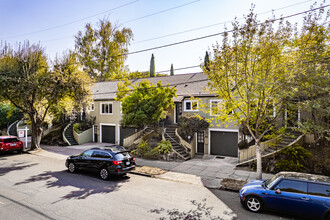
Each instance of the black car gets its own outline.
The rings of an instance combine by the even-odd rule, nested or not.
[[[99,172],[100,178],[104,180],[108,179],[110,175],[125,175],[126,173],[135,169],[135,158],[131,156],[127,150],[123,147],[119,146],[104,146],[106,147],[93,148],[85,151],[78,155],[69,156],[67,159],[65,164],[69,171],[72,173],[79,169],[83,169],[95,171]]]

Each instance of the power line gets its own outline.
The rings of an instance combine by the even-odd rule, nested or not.
[[[230,33],[234,31],[234,29],[232,29],[232,30],[220,32],[218,33],[207,35],[200,37],[182,41],[177,42],[169,44],[159,46],[141,50],[131,52],[123,54],[120,54],[117,56],[130,55],[145,52],[149,51],[173,46],[186,43],[204,39],[220,35],[227,33]],[[267,20],[266,22],[262,22],[257,25],[265,24],[267,22],[272,22],[285,19],[303,14],[320,9],[322,9],[330,6],[330,4],[327,5],[312,9],[297,13],[286,16],[280,18]]]
[[[228,22],[232,22],[235,20],[229,20],[231,21],[227,21],[213,24],[205,26],[195,28],[188,30],[183,31],[170,34],[152,38],[134,42],[130,44],[136,44],[140,43],[154,40],[168,37],[177,35],[194,31],[204,29],[211,27],[216,26],[223,24],[230,23]],[[309,0],[305,1],[290,5],[272,10],[259,13],[258,15],[266,14],[275,11],[277,11],[292,7],[312,1],[313,0]],[[49,42],[73,37],[71,36],[73,35],[69,36],[42,41],[43,42]],[[151,16],[152,15],[148,15],[143,17],[131,20],[131,21],[136,20],[138,20],[142,18]],[[236,20],[241,20],[245,18],[243,17],[239,18]],[[160,12],[156,12],[158,13],[151,14],[153,15],[160,14]],[[195,2],[189,2],[191,3],[187,3],[187,4],[191,4]],[[129,21],[128,21],[124,23],[131,22]],[[179,6],[182,7],[183,5]],[[172,8],[175,9],[175,8],[176,7]],[[167,11],[169,10],[168,8]]]
[[[113,8],[103,12],[99,13],[83,18],[66,23],[59,25],[47,28],[37,31],[27,33],[13,36],[7,37],[7,39],[9,39],[21,37],[34,34],[51,30],[59,28],[65,26],[82,21],[100,15],[116,10],[127,6],[134,3],[138,2],[140,0],[137,0],[130,2],[126,4]]]
[[[137,18],[124,22],[123,24],[128,23],[139,20],[145,18],[160,14],[168,11],[176,9],[182,7],[195,3],[201,0],[196,0],[194,1],[188,2],[188,3],[177,6],[170,8],[157,12],[147,15]]]
[[[229,20],[231,21],[227,21],[213,24],[205,26],[203,26],[187,30],[170,34],[165,35],[148,39],[143,40],[134,42],[131,44],[136,44],[140,43],[154,40],[168,37],[177,35],[194,31],[204,29],[211,27],[217,26],[223,24],[224,24],[235,21],[235,20]],[[309,0],[302,2],[287,6],[269,11],[264,12],[257,14],[259,15],[266,14],[271,12],[280,10],[296,6],[302,4],[307,3],[305,2],[309,2],[312,0]],[[245,18],[243,17],[239,18],[237,20],[241,20]]]

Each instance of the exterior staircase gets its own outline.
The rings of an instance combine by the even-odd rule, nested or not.
[[[167,141],[170,141],[172,145],[174,152],[176,152],[178,156],[185,160],[187,160],[191,159],[190,156],[190,155],[186,150],[186,148],[181,145],[177,139],[175,133],[176,126],[168,126],[167,128],[166,126],[166,131],[164,135]]]
[[[287,131],[287,133],[282,136],[280,142],[276,144],[276,146],[265,149],[261,154],[262,154],[262,158],[271,156],[273,155],[283,148],[288,146],[298,139],[297,138],[301,135],[301,133],[294,131]],[[243,161],[236,165],[237,166],[245,166],[254,161],[255,159],[256,161],[256,156],[252,157],[254,158],[250,158],[247,160]]]
[[[71,146],[74,145],[78,145],[78,144],[75,139],[73,135],[73,123],[71,123],[66,129],[64,132],[64,135],[66,139],[69,143],[67,143]]]

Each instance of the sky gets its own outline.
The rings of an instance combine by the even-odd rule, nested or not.
[[[6,42],[14,45],[27,39],[31,43],[40,43],[45,49],[50,61],[69,49],[74,50],[74,37],[79,30],[83,31],[86,23],[91,23],[95,28],[99,19],[106,18],[117,25],[131,29],[134,36],[128,51],[133,52],[189,40],[223,32],[225,27],[230,30],[233,19],[237,17],[240,22],[244,22],[243,16],[249,13],[251,4],[255,4],[255,11],[258,15],[258,20],[263,21],[272,16],[272,10],[276,17],[285,16],[309,10],[314,1],[310,0],[212,0],[55,0],[0,0],[0,42]],[[215,36],[163,48],[150,50],[129,55],[125,63],[130,71],[149,71],[151,54],[154,53],[156,72],[169,70],[172,63],[177,74],[200,72],[199,64],[203,61],[206,51],[211,50],[216,43],[221,41],[221,35]],[[302,16],[297,16],[289,20],[294,23],[302,20]],[[330,0],[326,0],[324,4],[329,4]],[[194,66],[194,68],[185,68]]]

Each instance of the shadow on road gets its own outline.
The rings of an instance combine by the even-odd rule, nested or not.
[[[97,194],[106,194],[118,190],[122,184],[129,181],[129,177],[114,177],[108,181],[100,180],[95,173],[83,172],[85,173],[76,173],[72,174],[65,170],[53,172],[49,171],[33,176],[26,180],[15,184],[16,185],[28,184],[33,182],[44,181],[46,182],[46,187],[49,188],[73,187],[75,188],[66,195],[62,196],[60,200],[53,203],[56,203],[62,200],[77,199],[84,199],[92,195]]]
[[[38,163],[29,164],[22,162],[20,163],[16,163],[12,164],[9,166],[4,167],[0,167],[0,176],[2,176],[8,173],[13,171],[17,171],[25,169],[33,166],[38,165]]]

